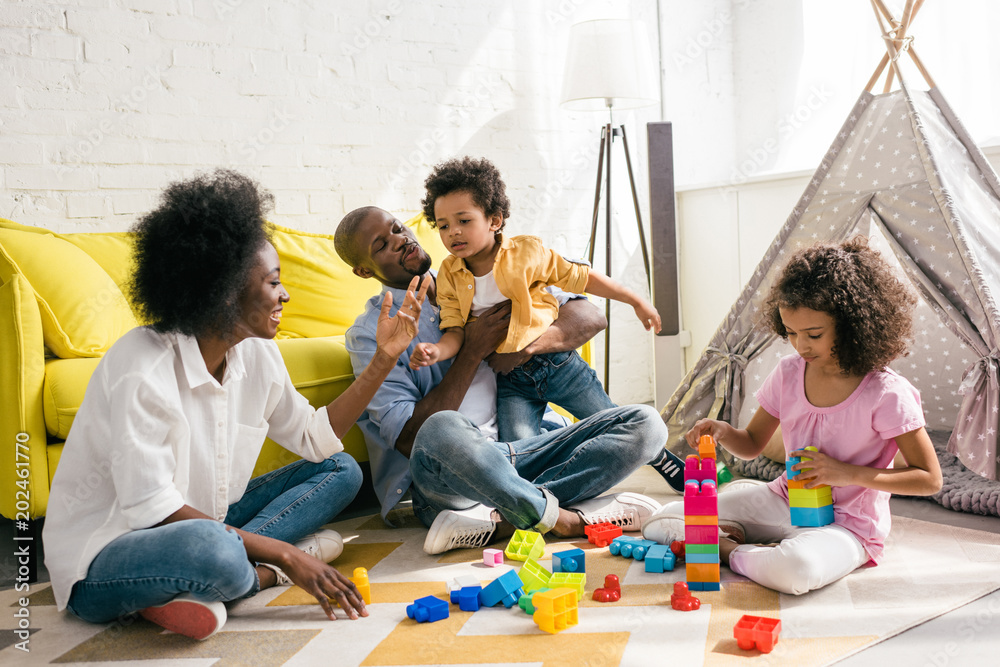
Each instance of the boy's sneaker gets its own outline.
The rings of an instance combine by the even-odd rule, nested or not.
[[[577,512],[583,519],[585,524],[608,523],[621,527],[623,531],[639,531],[644,521],[660,508],[659,503],[643,495],[627,492],[598,497],[580,502],[566,509]]]
[[[201,601],[188,594],[181,594],[165,604],[140,610],[139,615],[169,631],[197,640],[204,640],[222,628],[227,618],[225,606],[220,601]]]
[[[322,529],[305,537],[293,545],[304,552],[317,558],[325,563],[329,563],[337,558],[343,551],[343,540],[339,533],[330,529]]]
[[[720,487],[719,493],[730,493],[734,491],[768,484],[765,482],[760,480],[748,478],[736,478]]]
[[[437,515],[429,529],[424,544],[425,553],[434,555],[458,548],[481,548],[487,545],[498,524],[492,517],[493,509],[480,504],[465,510],[444,510]]]
[[[682,496],[684,492],[684,482],[685,462],[679,457],[665,448],[660,455],[653,461],[649,463],[664,479],[673,490]]]
[[[685,541],[685,518],[683,514],[677,514],[676,509],[672,512],[664,511],[668,508],[665,506],[650,516],[642,525],[642,534],[643,538],[654,541],[661,544],[668,545],[675,541]]]

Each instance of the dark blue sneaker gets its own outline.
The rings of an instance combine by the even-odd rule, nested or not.
[[[676,493],[683,495],[684,491],[684,474],[685,464],[683,460],[668,450],[664,449],[658,457],[649,463],[665,480]]]

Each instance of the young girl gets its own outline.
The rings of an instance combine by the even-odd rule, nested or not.
[[[790,522],[787,474],[767,484],[747,480],[719,497],[720,557],[733,571],[770,588],[796,595],[828,585],[868,562],[879,562],[890,527],[889,494],[931,495],[942,487],[940,466],[927,433],[917,390],[886,365],[906,352],[915,300],[866,238],[858,237],[839,245],[817,245],[794,255],[771,290],[765,311],[772,329],[795,348],[796,354],[783,358],[756,394],[760,407],[744,430],[712,419],[699,420],[685,436],[692,447],[706,433],[737,457],[751,460],[760,454],[781,422],[787,456],[808,456],[813,460],[792,467],[809,489],[825,484],[832,486],[835,522],[823,527],[795,527]],[[683,537],[683,501],[664,506],[642,527],[645,538],[664,542]],[[907,467],[891,468],[897,450],[905,457]],[[819,453],[803,451],[809,445],[817,446]]]

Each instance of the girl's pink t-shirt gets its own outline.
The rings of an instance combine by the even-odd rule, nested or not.
[[[918,392],[907,380],[890,369],[869,373],[851,395],[842,403],[829,407],[816,407],[807,400],[804,387],[805,361],[795,353],[783,358],[755,395],[761,407],[780,421],[786,456],[791,452],[811,445],[835,459],[852,464],[884,469],[889,468],[898,449],[894,438],[925,426]],[[851,485],[832,489],[835,523],[852,532],[861,542],[872,561],[879,562],[891,525],[889,493]],[[786,473],[768,484],[773,492],[788,500],[787,473]]]

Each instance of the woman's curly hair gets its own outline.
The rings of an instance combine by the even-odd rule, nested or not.
[[[845,375],[862,375],[883,369],[893,360],[907,354],[912,337],[912,313],[916,303],[916,297],[899,279],[880,253],[869,246],[867,238],[859,235],[839,245],[817,244],[798,253],[790,260],[770,290],[765,309],[772,330],[787,341],[787,334],[778,308],[795,309],[803,307],[829,314],[835,322],[835,339],[833,354]]]
[[[260,188],[252,179],[233,171],[221,169],[169,185],[162,194],[160,205],[137,222],[132,229],[134,238],[133,271],[129,287],[130,297],[138,314],[156,330],[163,333],[174,332],[195,336],[229,334],[240,316],[238,298],[245,288],[260,248],[269,238],[269,229],[264,217],[273,203],[273,196]]]
[[[434,206],[437,198],[456,192],[469,192],[474,203],[482,209],[487,217],[496,215],[501,217],[500,232],[510,216],[510,201],[505,192],[505,185],[497,168],[486,158],[477,159],[468,156],[449,160],[437,165],[425,181],[426,197],[421,201],[426,218],[435,226]]]

